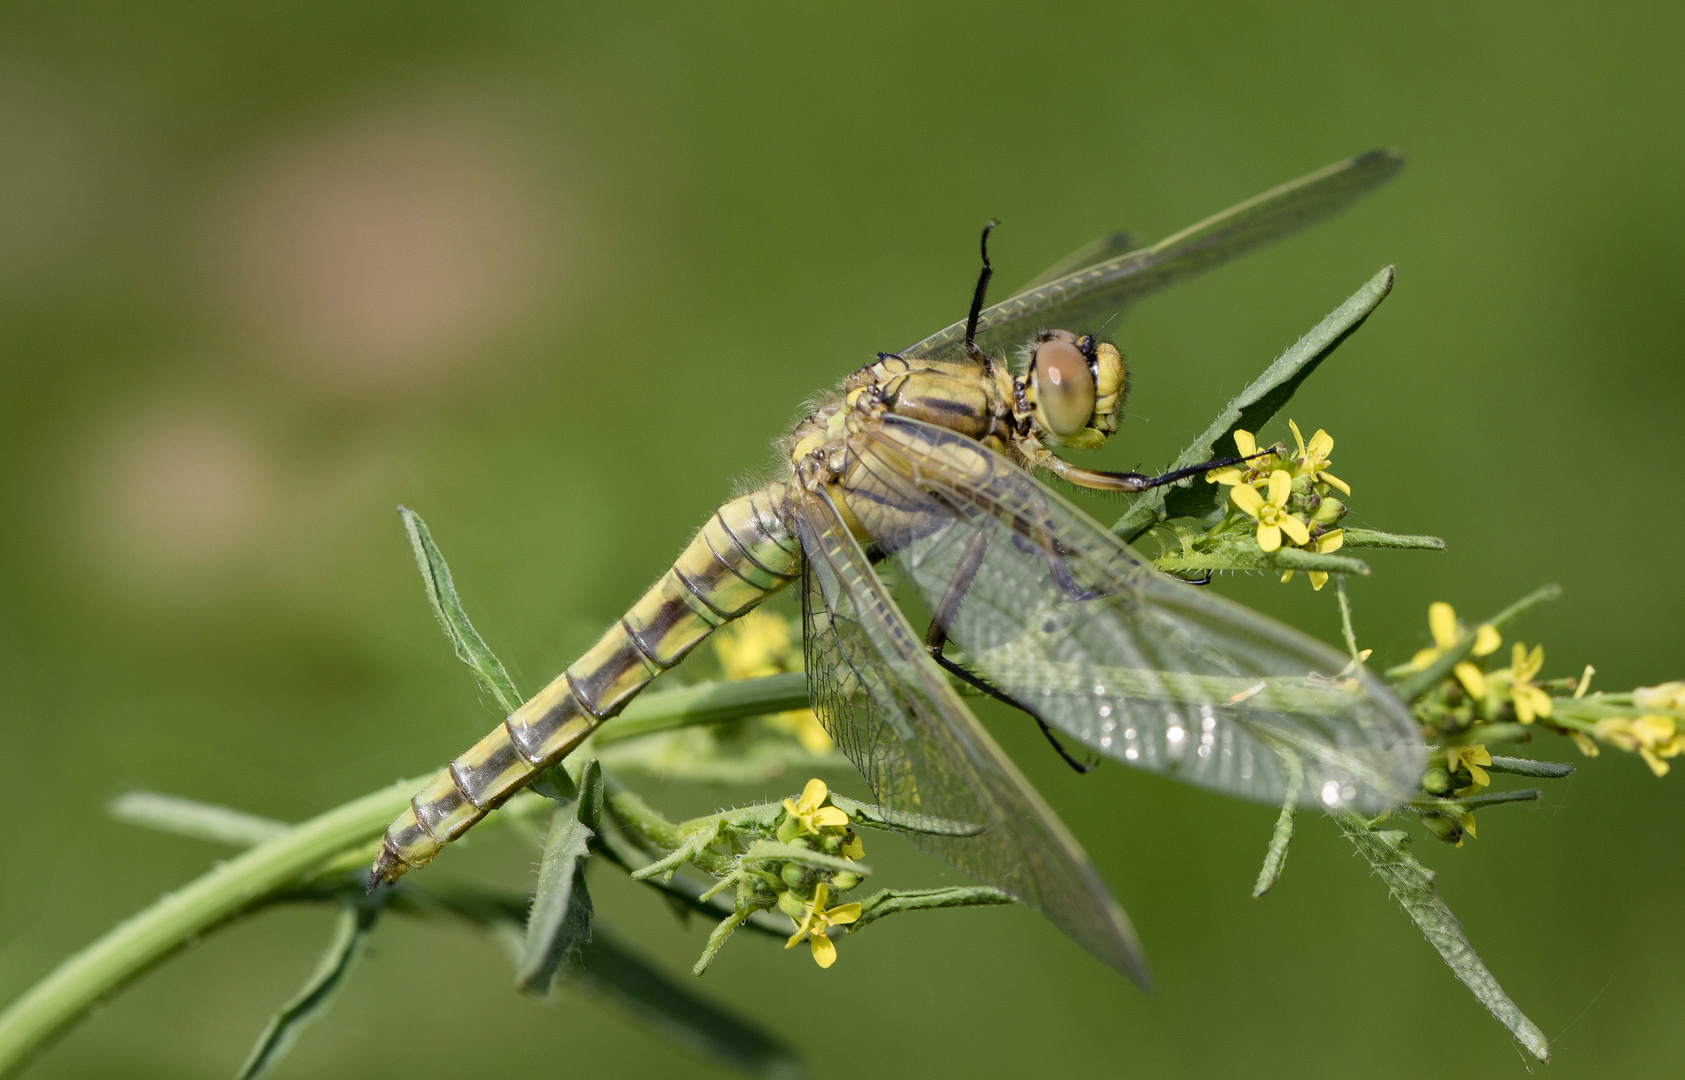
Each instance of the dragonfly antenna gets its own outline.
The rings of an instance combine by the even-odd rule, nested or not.
[[[992,270],[987,251],[987,242],[990,231],[999,223],[994,219],[990,219],[983,229],[980,242],[982,265],[967,320],[964,345],[967,353],[975,359],[979,357],[979,351],[974,342],[988,284],[992,276]]]

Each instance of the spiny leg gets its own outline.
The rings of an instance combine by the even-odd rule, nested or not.
[[[989,532],[979,530],[967,542],[955,571],[932,617],[926,636],[926,647],[932,657],[942,668],[981,692],[1030,716],[1062,759],[1078,773],[1085,774],[1093,770],[1098,763],[1080,763],[1065,748],[1048,725],[1036,712],[1014,698],[945,656],[946,628],[957,615],[972,582],[983,561],[990,538]]]
[[[1274,452],[1273,447],[1246,457],[1233,456],[1220,458],[1164,473],[1156,477],[1134,472],[1119,472],[1088,470],[1074,466],[1052,454],[1048,454],[1036,463],[1068,482],[1087,489],[1121,493],[1137,493],[1174,483],[1214,470],[1242,464],[1257,457],[1265,456]]]

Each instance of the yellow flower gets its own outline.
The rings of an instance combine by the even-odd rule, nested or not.
[[[1236,467],[1229,467],[1209,472],[1205,475],[1205,481],[1224,485],[1256,484],[1267,476],[1270,465],[1274,456],[1259,458]],[[1238,429],[1233,433],[1238,457],[1253,458],[1259,451],[1252,433]]]
[[[826,909],[825,904],[829,897],[830,885],[822,882],[816,886],[813,901],[805,905],[801,919],[792,918],[796,925],[796,931],[787,941],[786,948],[794,948],[804,937],[808,939],[814,960],[823,969],[835,963],[837,952],[828,935],[830,927],[852,924],[860,918],[862,910],[860,903],[850,903]]]
[[[1473,812],[1466,812],[1459,819],[1459,823],[1466,835],[1477,838],[1475,818]],[[1460,837],[1455,846],[1462,847],[1462,840]]]
[[[782,615],[757,609],[743,616],[716,637],[714,647],[724,675],[728,680],[740,680],[802,670],[801,657],[792,646],[790,624]],[[830,751],[835,745],[811,709],[801,709],[771,715],[764,718],[770,725],[797,738],[809,753],[820,754]]]
[[[1641,687],[1633,690],[1633,701],[1639,708],[1650,709],[1666,709],[1685,710],[1685,682],[1674,681],[1651,687]]]
[[[827,785],[820,779],[812,778],[805,786],[799,800],[783,799],[783,805],[790,818],[799,822],[802,831],[818,836],[824,828],[846,827],[850,820],[846,812],[837,807],[823,805],[829,796]]]
[[[1544,690],[1532,684],[1531,680],[1537,675],[1542,667],[1543,657],[1543,645],[1538,645],[1529,653],[1521,642],[1515,642],[1512,649],[1512,664],[1508,672],[1511,697],[1517,719],[1524,725],[1531,724],[1537,718],[1549,718],[1552,714],[1552,700]]]
[[[1410,662],[1411,669],[1418,671],[1425,670],[1446,651],[1457,644],[1462,635],[1454,610],[1447,602],[1433,602],[1429,609],[1429,627],[1436,646],[1418,651]],[[1471,697],[1482,700],[1486,694],[1485,674],[1473,663],[1465,660],[1454,667],[1453,673]],[[1484,657],[1496,651],[1502,640],[1496,628],[1488,624],[1483,624],[1476,629],[1476,639],[1470,655]]]
[[[1595,732],[1598,739],[1624,750],[1638,752],[1657,777],[1665,776],[1670,767],[1664,758],[1672,758],[1685,751],[1685,735],[1679,732],[1676,721],[1672,717],[1657,715],[1642,715],[1635,717],[1610,717],[1596,721]]]
[[[1343,529],[1334,529],[1317,537],[1310,549],[1317,553],[1326,554],[1339,550],[1343,543]],[[1319,591],[1329,578],[1329,573],[1322,571],[1309,571],[1308,576],[1314,591]],[[1286,570],[1280,579],[1284,584],[1294,576],[1294,570]]]
[[[1330,463],[1329,457],[1335,442],[1323,429],[1318,429],[1307,444],[1294,421],[1288,420],[1298,446],[1298,453],[1295,459],[1297,475],[1309,477],[1337,488],[1347,495],[1351,494],[1351,488],[1343,481],[1325,470]]]
[[[1284,470],[1271,471],[1268,483],[1268,500],[1249,485],[1239,484],[1231,488],[1231,498],[1235,505],[1258,521],[1257,540],[1263,552],[1272,552],[1280,548],[1283,531],[1297,545],[1309,543],[1310,533],[1305,523],[1285,510],[1285,505],[1291,492],[1291,478]]]
[[[1484,744],[1446,746],[1447,772],[1456,773],[1460,766],[1467,769],[1472,779],[1472,785],[1458,794],[1462,795],[1472,792],[1489,785],[1490,781],[1489,775],[1482,766],[1490,766],[1492,763],[1490,755]]]

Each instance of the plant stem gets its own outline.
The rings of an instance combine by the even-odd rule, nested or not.
[[[362,858],[370,853],[354,851],[373,841],[408,804],[412,795],[434,775],[429,774],[397,783],[330,810],[249,849],[113,928],[103,937],[65,961],[0,1013],[0,1078],[14,1073],[45,1043],[80,1018],[93,1005],[193,939],[273,899],[332,860],[332,870],[340,870],[348,853]],[[637,734],[790,709],[806,705],[805,684],[797,673],[650,694],[629,708],[620,724]]]
[[[398,783],[328,811],[240,854],[122,923],[98,941],[64,962],[0,1014],[0,1076],[8,1075],[22,1065],[36,1049],[81,1016],[88,1008],[193,938],[243,913],[335,853],[376,836],[405,807],[414,791],[429,778],[424,776]]]

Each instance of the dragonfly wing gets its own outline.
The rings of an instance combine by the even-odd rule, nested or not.
[[[1053,280],[1038,279],[1019,294],[981,312],[978,337],[986,349],[998,353],[1026,342],[1039,327],[1056,326],[1075,332],[1094,332],[1127,303],[1331,216],[1392,177],[1404,163],[1401,155],[1390,150],[1376,150],[1333,164],[1234,206],[1151,246],[1082,265],[1105,248],[1105,239],[1078,251],[1053,269],[1073,268]],[[910,358],[963,359],[965,323],[961,320],[898,354]]]
[[[1024,285],[1019,292],[1028,292],[1054,280],[1121,255],[1137,251],[1142,247],[1137,238],[1126,232],[1116,232],[1096,239],[1073,252]]]
[[[1420,782],[1426,752],[1409,710],[1371,674],[1345,672],[1346,658],[1321,642],[1225,598],[1160,573],[1115,535],[999,454],[940,427],[888,415],[852,443],[870,489],[907,510],[907,535],[879,539],[934,612],[939,610],[963,564],[976,566],[968,588],[944,624],[967,664],[1042,719],[1106,757],[1239,797],[1279,804],[1292,783],[1303,806],[1352,806],[1372,813],[1401,803]]]
[[[945,835],[909,831],[908,839],[981,881],[1004,890],[1042,911],[1053,923],[1089,951],[1145,987],[1149,981],[1139,944],[1126,917],[1077,843],[971,713],[927,652],[826,494],[805,493],[797,501],[798,525],[807,562],[804,602],[808,676],[813,707],[828,731],[864,774],[880,804],[898,812],[971,824]]]

